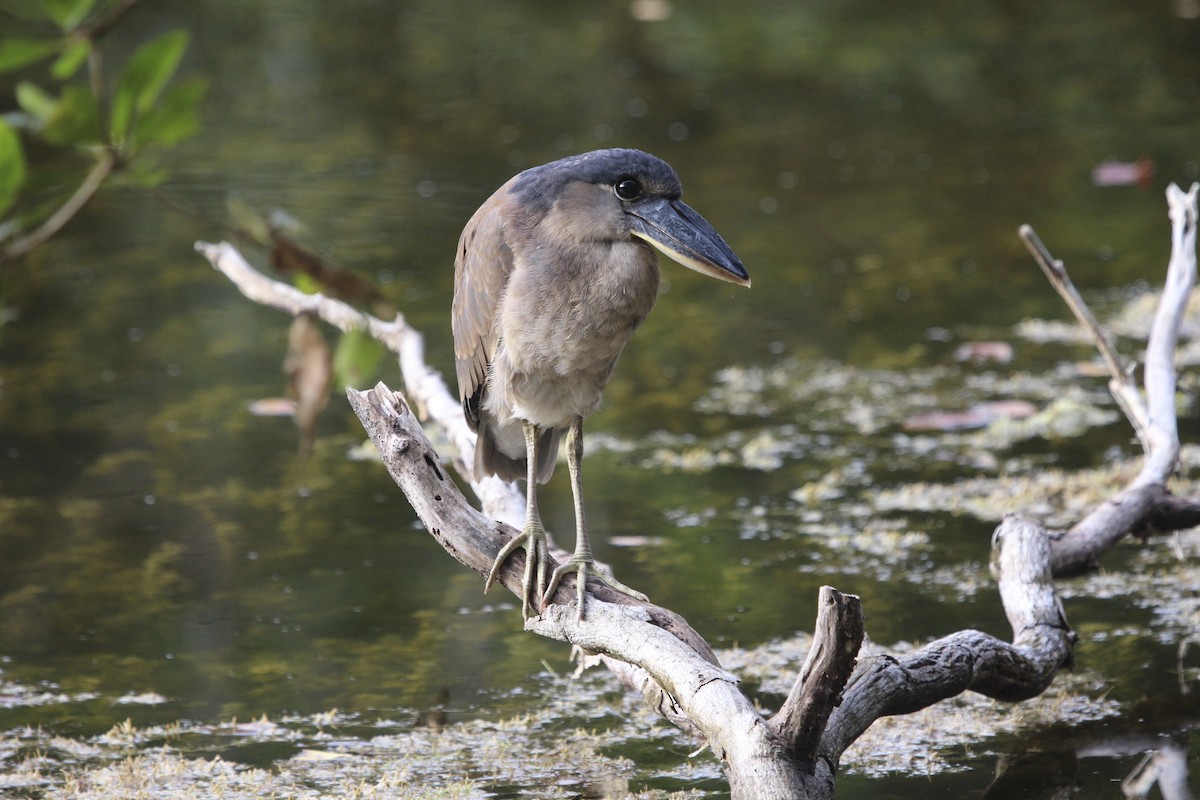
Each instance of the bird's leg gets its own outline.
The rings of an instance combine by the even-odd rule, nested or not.
[[[582,492],[581,464],[583,448],[582,443],[582,417],[576,417],[569,428],[567,435],[567,455],[573,495],[577,530],[575,551],[570,560],[555,570],[543,598],[543,607],[550,602],[563,575],[569,572],[576,572],[577,596],[577,621],[582,622],[584,617],[586,581],[589,576],[594,577],[615,590],[641,600],[647,600],[646,595],[631,588],[605,573],[596,570],[588,536]]]
[[[522,585],[522,619],[529,619],[531,608],[540,609],[542,605],[541,588],[545,586],[549,563],[547,538],[537,505],[537,450],[541,431],[539,427],[531,423],[523,422],[527,454],[527,503],[522,532],[505,544],[498,554],[485,582],[485,593],[489,590],[496,577],[501,566],[518,547],[524,546],[526,551],[525,570]]]

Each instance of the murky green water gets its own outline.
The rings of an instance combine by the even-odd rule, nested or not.
[[[682,613],[719,648],[754,648],[807,631],[821,583],[863,596],[871,638],[885,648],[972,627],[1009,635],[985,566],[993,518],[878,504],[879,491],[911,484],[1094,467],[1136,452],[1122,420],[1087,426],[1086,433],[1002,442],[904,432],[903,421],[931,405],[957,409],[985,399],[1027,399],[1042,409],[1064,394],[1111,411],[1103,383],[1063,368],[1090,355],[1086,347],[1018,338],[1013,328],[1025,318],[1067,316],[1014,234],[1031,222],[1104,315],[1162,277],[1169,245],[1163,187],[1200,178],[1200,24],[1186,3],[675,3],[666,21],[636,21],[629,5],[200,1],[140,6],[112,36],[113,61],[152,33],[183,25],[194,35],[184,70],[212,80],[201,135],[170,154],[166,194],[214,222],[183,216],[132,188],[107,191],[53,242],[0,270],[0,305],[17,313],[0,335],[0,730],[30,727],[87,740],[128,717],[142,730],[177,722],[180,750],[265,767],[293,754],[314,728],[312,715],[337,709],[339,737],[411,736],[416,715],[445,697],[449,723],[493,722],[563,703],[551,733],[579,727],[635,731],[599,745],[637,789],[691,789],[721,797],[717,767],[625,699],[559,682],[544,669],[569,672],[564,648],[521,633],[518,608],[454,566],[426,535],[380,465],[346,458],[363,431],[337,395],[321,419],[313,458],[298,466],[291,422],[250,416],[248,402],[282,392],[287,319],[251,305],[191,250],[195,239],[218,239],[228,198],[286,211],[306,225],[304,240],[333,261],[374,280],[426,336],[430,361],[452,374],[448,316],[454,241],[475,206],[517,169],[601,146],[636,146],[666,157],[682,175],[688,201],[720,229],[751,270],[755,288],[743,292],[664,264],[668,292],[622,359],[591,430],[587,496],[592,529],[658,543],[597,549],[625,581]],[[1104,566],[1136,576],[1127,585],[1098,576],[1065,585],[1068,614],[1083,637],[1073,695],[1109,704],[1078,712],[1082,733],[1053,727],[1054,713],[991,740],[967,733],[927,775],[848,756],[845,797],[973,796],[989,785],[999,752],[1082,748],[1141,724],[1196,729],[1198,646],[1178,659],[1180,641],[1197,633],[1198,542],[1121,547]],[[564,756],[543,770],[478,780],[499,797],[561,783],[566,797],[613,793]],[[1080,759],[1074,779],[1098,797],[1138,764],[1136,752]],[[1089,174],[1099,161],[1154,159],[1152,188],[1094,186]],[[1012,363],[960,364],[952,354],[966,340],[1012,340]],[[570,531],[569,489],[561,476],[542,495],[547,526]],[[246,737],[219,726],[265,715],[302,733]],[[1196,440],[1194,382],[1184,381],[1184,440]],[[754,679],[768,708],[780,691]],[[29,754],[7,749],[8,768]]]

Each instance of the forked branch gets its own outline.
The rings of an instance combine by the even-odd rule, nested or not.
[[[1132,370],[1125,368],[1110,341],[1072,283],[1062,262],[1053,258],[1029,225],[1021,226],[1020,235],[1051,282],[1093,338],[1110,369],[1110,390],[1138,435],[1146,457],[1134,481],[1054,540],[1051,555],[1054,575],[1069,576],[1095,568],[1101,556],[1127,535],[1150,527],[1154,523],[1189,520],[1193,516],[1179,513],[1180,504],[1167,491],[1167,482],[1177,467],[1180,446],[1175,409],[1176,376],[1174,358],[1180,328],[1196,279],[1197,196],[1200,184],[1194,184],[1186,194],[1173,184],[1166,190],[1172,229],[1172,250],[1164,288],[1148,340],[1144,373],[1144,396],[1132,379]],[[1194,508],[1195,500],[1183,505]]]
[[[630,668],[615,670],[628,684],[636,685],[667,718],[702,735],[725,764],[734,798],[831,798],[837,766],[846,748],[881,716],[909,713],[968,690],[1011,703],[1043,693],[1061,668],[1071,666],[1076,638],[1067,623],[1050,576],[1094,563],[1098,555],[1131,530],[1172,513],[1178,518],[1200,515],[1200,502],[1170,499],[1164,485],[1178,458],[1172,357],[1183,309],[1195,281],[1196,187],[1187,195],[1173,188],[1170,198],[1174,228],[1171,270],[1148,350],[1145,401],[1064,271],[1028,226],[1021,233],[1044,269],[1094,335],[1112,373],[1114,390],[1148,452],[1146,462],[1136,481],[1065,534],[1052,540],[1038,524],[1018,516],[1006,517],[993,537],[993,569],[1014,636],[1011,644],[973,629],[951,634],[903,657],[884,654],[856,662],[863,635],[863,614],[858,599],[823,587],[813,646],[789,696],[775,717],[766,720],[737,686],[737,679],[722,669],[709,645],[676,613],[591,584],[588,619],[579,624],[570,606],[555,604],[525,625],[533,632],[572,643]],[[409,405],[445,430],[455,451],[449,456],[462,475],[474,442],[457,404],[439,375],[424,364],[422,338],[400,318],[386,323],[329,298],[306,295],[257,273],[230,245],[196,246],[250,298],[293,314],[310,313],[344,330],[360,327],[399,353],[408,399],[382,386],[347,395],[390,472],[430,532],[450,554],[482,576],[523,515],[523,497],[516,487],[493,478],[470,484],[484,504],[477,512],[459,491]],[[503,566],[498,581],[515,594],[519,593],[524,554],[518,552]],[[568,600],[573,587],[563,587],[561,601]]]

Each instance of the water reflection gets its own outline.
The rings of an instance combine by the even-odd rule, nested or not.
[[[302,241],[337,263],[375,280],[427,338],[429,360],[450,369],[448,317],[453,245],[469,212],[513,171],[574,151],[622,143],[666,157],[688,181],[685,196],[727,235],[756,277],[752,292],[720,291],[681,270],[666,270],[669,293],[623,356],[592,428],[612,441],[589,457],[589,513],[596,529],[663,542],[599,550],[625,580],[685,614],[714,643],[750,646],[805,630],[821,582],[861,594],[877,642],[918,641],[969,625],[1004,636],[1004,619],[983,574],[989,524],[972,516],[908,507],[882,512],[868,500],[872,490],[1053,466],[1084,468],[1135,452],[1119,423],[1077,439],[997,444],[994,465],[978,461],[970,444],[904,434],[904,410],[871,391],[965,406],[963,386],[983,372],[1002,382],[1045,373],[1051,394],[1073,384],[1104,405],[1104,386],[1055,367],[1089,355],[1069,344],[1017,341],[1010,365],[962,366],[945,357],[968,339],[1010,339],[1022,318],[1063,316],[1014,236],[1018,223],[1033,222],[1090,292],[1160,280],[1167,230],[1160,190],[1168,180],[1195,180],[1200,29],[1166,7],[1010,3],[672,4],[665,20],[639,21],[626,5],[210,1],[145,4],[111,35],[114,62],[153,32],[184,25],[195,37],[185,68],[213,81],[202,134],[169,157],[171,196],[216,220],[233,194],[257,209],[283,208],[306,225]],[[219,234],[129,188],[103,195],[58,238],[0,275],[0,368],[0,651],[5,660],[0,729],[37,725],[86,737],[129,715],[141,727],[188,719],[202,724],[343,710],[368,729],[375,718],[410,720],[445,688],[453,721],[516,715],[552,695],[524,689],[543,661],[567,671],[561,647],[523,635],[515,606],[489,596],[441,555],[378,465],[345,458],[363,435],[337,395],[318,421],[311,459],[297,467],[292,423],[251,416],[247,402],[280,393],[288,320],[247,303],[192,253],[191,242]],[[1121,550],[1105,568],[1139,578],[1116,586],[1099,577],[1068,585],[1068,613],[1085,639],[1078,657],[1128,721],[1178,708],[1167,728],[1195,732],[1195,653],[1179,664],[1177,642],[1196,630],[1195,606],[1182,591],[1167,615],[1153,586],[1195,587],[1196,541],[1185,537],[1182,561],[1158,544]],[[644,786],[721,792],[713,764],[687,762],[684,745],[646,721],[650,743],[622,744]],[[726,368],[793,371],[753,408],[714,407]],[[944,756],[967,773],[920,778],[921,791],[955,797],[986,788],[996,761],[960,751]],[[1146,154],[1157,165],[1152,190],[1092,185],[1091,168],[1111,157],[1130,162]],[[1076,762],[1073,780],[1096,789],[1133,771],[1137,756],[1113,753]],[[856,776],[851,765],[845,792],[878,798],[911,788],[911,779]],[[547,487],[542,508],[551,529],[570,529],[570,494],[562,478]],[[979,744],[979,751],[1020,753],[1060,734],[1057,728]],[[686,470],[687,452],[740,454],[707,470]],[[772,466],[741,458],[752,440]],[[152,691],[170,702],[117,704]]]

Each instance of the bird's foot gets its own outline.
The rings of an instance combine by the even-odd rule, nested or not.
[[[531,609],[536,609],[540,613],[543,598],[542,587],[546,585],[546,578],[550,563],[545,530],[541,525],[527,525],[523,531],[505,544],[498,554],[486,578],[484,592],[489,591],[497,576],[502,565],[515,550],[524,546],[526,552],[525,567],[522,585],[522,612],[523,620],[527,620],[532,616]]]
[[[544,609],[551,601],[563,576],[568,573],[576,572],[577,600],[577,622],[583,622],[584,616],[587,578],[593,577],[616,591],[642,601],[648,601],[648,597],[643,593],[631,588],[610,575],[596,568],[595,561],[589,558],[572,557],[569,561],[557,567],[552,574],[549,585],[544,593],[541,607]]]

